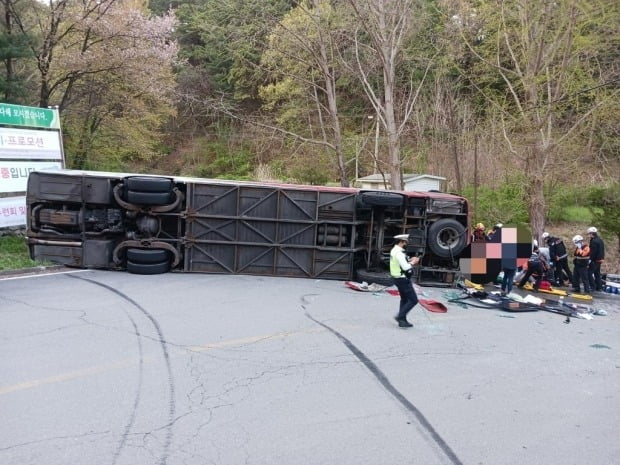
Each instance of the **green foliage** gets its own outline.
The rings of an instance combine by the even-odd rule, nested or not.
[[[589,205],[592,209],[593,217],[593,222],[603,231],[613,234],[620,240],[620,182],[615,183],[607,186],[599,186],[592,188],[588,196]]]
[[[201,177],[242,180],[247,180],[252,179],[252,175],[254,163],[254,156],[248,148],[244,146],[232,146],[224,142],[220,139],[215,141],[206,141],[200,144],[200,152],[194,153],[193,157],[197,162],[197,166],[193,169],[194,173],[184,173],[187,174],[194,174]]]
[[[158,17],[143,14],[145,2],[117,2],[99,18],[100,7],[83,17],[82,2],[71,2],[52,16],[50,7],[66,3],[12,0],[3,4],[14,9],[25,29],[21,33],[17,23],[0,23],[0,93],[30,105],[60,104],[66,156],[70,167],[117,171],[141,171],[155,166],[163,173],[172,166],[175,173],[244,179],[254,176],[256,165],[269,166],[269,178],[319,184],[337,179],[337,164],[317,146],[291,145],[291,138],[264,128],[273,124],[309,139],[332,139],[323,71],[317,63],[320,30],[328,51],[326,63],[335,80],[337,108],[347,166],[352,172],[358,160],[360,176],[374,169],[374,123],[376,116],[361,81],[362,73],[380,97],[384,89],[381,65],[369,46],[370,37],[350,11],[350,2],[320,0],[321,15],[313,15],[315,2],[283,0],[149,0],[149,7]],[[452,146],[459,152],[461,184],[473,181],[473,140],[478,140],[478,180],[493,185],[498,167],[529,168],[528,179],[538,186],[545,184],[545,202],[536,197],[533,212],[546,202],[548,220],[574,219],[595,222],[597,217],[583,209],[588,203],[587,183],[604,183],[620,165],[620,111],[615,74],[617,67],[620,2],[608,0],[554,1],[533,0],[515,5],[487,0],[419,0],[402,14],[412,14],[412,32],[404,37],[395,78],[397,99],[421,86],[418,100],[403,127],[400,158],[402,170],[454,176]],[[497,189],[478,187],[475,217],[487,223],[525,220],[523,180],[513,179]],[[239,121],[257,121],[264,126],[230,135],[231,111]],[[380,128],[377,166],[385,171],[387,160],[385,130]],[[549,158],[527,161],[533,147]],[[159,164],[161,155],[189,153],[186,164],[183,154]],[[22,47],[29,36],[37,56]],[[55,34],[50,30],[51,18],[61,21]],[[181,45],[178,61],[173,33]],[[539,57],[544,66],[536,67],[531,57]],[[165,13],[173,8],[179,23]],[[6,68],[13,56],[14,75]],[[472,187],[465,193],[473,203]],[[585,157],[588,169],[578,168]]]
[[[298,182],[305,184],[316,185],[326,185],[330,179],[329,169],[326,169],[326,164],[300,164],[292,169],[291,172],[292,177]]]
[[[257,96],[257,88],[262,79],[260,71],[257,67],[264,45],[264,39],[269,31],[269,26],[291,8],[293,2],[289,0],[247,0],[242,2],[230,0],[206,0],[201,2],[183,4],[175,11],[179,20],[178,37],[182,46],[181,57],[187,59],[189,65],[205,69],[212,89],[217,92],[223,92],[234,95],[237,101]],[[201,87],[205,87],[203,83],[195,83]]]
[[[593,221],[593,215],[590,209],[586,207],[575,205],[566,205],[550,211],[548,219],[552,222],[565,222],[589,224]]]
[[[3,31],[0,35],[0,59],[4,64],[3,69],[4,73],[0,73],[0,95],[3,102],[20,104],[24,103],[28,90],[26,86],[25,74],[22,64],[25,58],[33,58],[33,53],[30,48],[31,40],[29,36],[20,34],[9,34]],[[16,72],[17,64],[23,72]],[[10,75],[8,69],[12,69]]]
[[[0,239],[0,270],[18,269],[31,267],[37,265],[37,263],[29,258],[28,248],[24,237],[16,236],[2,236]]]
[[[592,211],[588,206],[589,202],[588,197],[590,195],[589,188],[582,186],[555,186],[546,196],[549,208],[547,216],[547,220],[553,222],[563,222],[590,223],[594,220]]]
[[[463,195],[469,199],[472,209],[474,209],[473,220],[474,223],[480,222],[490,225],[497,223],[512,224],[520,224],[528,222],[528,215],[525,200],[525,187],[522,176],[517,175],[508,179],[497,188],[479,187],[475,196],[474,189],[470,186],[464,189]],[[472,204],[476,196],[476,205]]]
[[[68,168],[110,171],[127,171],[129,166],[134,166],[139,163],[154,165],[153,161],[165,153],[166,148],[162,143],[160,128],[164,118],[168,113],[162,109],[160,114],[156,113],[157,109],[153,107],[153,112],[140,115],[135,113],[124,117],[118,115],[114,118],[104,118],[99,121],[94,129],[95,122],[104,109],[96,109],[92,108],[89,113],[88,119],[92,124],[77,120],[74,113],[66,114],[63,123],[65,135],[64,142]]]

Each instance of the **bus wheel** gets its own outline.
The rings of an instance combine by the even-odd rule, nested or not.
[[[127,261],[126,268],[129,273],[147,275],[166,273],[166,272],[170,271],[170,255],[168,251],[161,249],[150,249],[128,248],[127,251]]]
[[[127,202],[138,205],[169,205],[173,200],[173,180],[166,178],[156,178],[135,176],[124,179],[124,197]]]
[[[436,255],[443,258],[449,258],[458,256],[465,248],[467,244],[466,231],[464,226],[456,220],[449,218],[444,218],[433,223],[428,230],[428,244],[432,252]]]
[[[387,286],[392,286],[394,283],[394,281],[390,274],[386,271],[376,270],[369,270],[362,268],[356,270],[356,278],[358,282],[365,282],[369,284],[375,283],[375,284]]]
[[[403,205],[404,200],[404,196],[401,194],[390,192],[382,192],[362,192],[360,196],[362,201],[363,205],[370,206],[399,206]]]

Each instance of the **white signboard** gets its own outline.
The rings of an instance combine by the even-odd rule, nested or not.
[[[59,131],[33,130],[2,127],[0,130],[0,159],[35,159],[62,160],[62,154],[60,136]]]
[[[15,161],[8,161],[0,160],[0,193],[25,192],[27,188],[27,181],[29,173],[34,170],[53,169],[60,169],[62,165],[60,161],[29,161],[25,162]]]
[[[14,197],[0,198],[0,227],[17,226],[22,226],[26,224],[26,199],[23,197]]]

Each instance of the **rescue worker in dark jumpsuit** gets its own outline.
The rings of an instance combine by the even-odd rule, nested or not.
[[[404,328],[412,327],[413,325],[407,321],[407,314],[418,302],[418,298],[411,281],[412,269],[419,261],[419,257],[414,257],[407,259],[405,252],[408,242],[409,236],[408,234],[394,236],[395,244],[390,253],[390,273],[399,291],[400,297],[400,302],[399,311],[395,319],[398,323],[399,327]]]
[[[590,250],[590,262],[588,266],[588,277],[590,281],[590,291],[599,291],[599,292],[603,290],[601,274],[600,272],[602,264],[605,258],[605,248],[604,243],[598,234],[598,231],[596,227],[590,227],[587,231],[590,238],[589,246]]]
[[[554,265],[555,269],[554,277],[556,286],[564,286],[564,275],[571,285],[573,273],[570,269],[568,262],[568,254],[565,245],[561,238],[557,237],[547,236],[546,240],[549,247],[550,257]],[[549,233],[543,233],[543,235]]]

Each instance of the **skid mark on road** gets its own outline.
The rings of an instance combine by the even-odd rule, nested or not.
[[[173,426],[176,410],[175,387],[170,358],[166,341],[161,328],[157,320],[145,309],[141,305],[125,294],[110,286],[92,279],[81,277],[82,276],[69,275],[69,277],[94,284],[107,290],[115,294],[128,302],[142,313],[151,323],[157,334],[165,363],[168,376],[167,385],[169,393],[168,412],[168,421],[165,426],[166,432],[166,437],[163,446],[163,451],[158,462],[162,465],[166,465],[173,435]],[[134,418],[132,415],[129,425],[129,429],[126,428],[122,441],[115,455],[115,462],[123,447],[130,429],[133,424]],[[140,333],[134,319],[127,313],[134,327],[135,334],[140,338]],[[142,349],[140,344],[140,371],[143,366]],[[137,405],[139,401],[139,391],[138,396],[134,404],[134,409],[137,409]]]
[[[431,439],[440,449],[448,460],[454,465],[463,465],[461,461],[420,410],[414,405],[394,386],[383,372],[358,348],[348,339],[339,332],[327,325],[313,318],[308,312],[306,305],[310,303],[309,299],[312,295],[302,296],[302,307],[306,317],[335,335],[357,358],[376,378],[383,387],[400,403],[410,412],[412,413],[424,431],[429,434]]]

